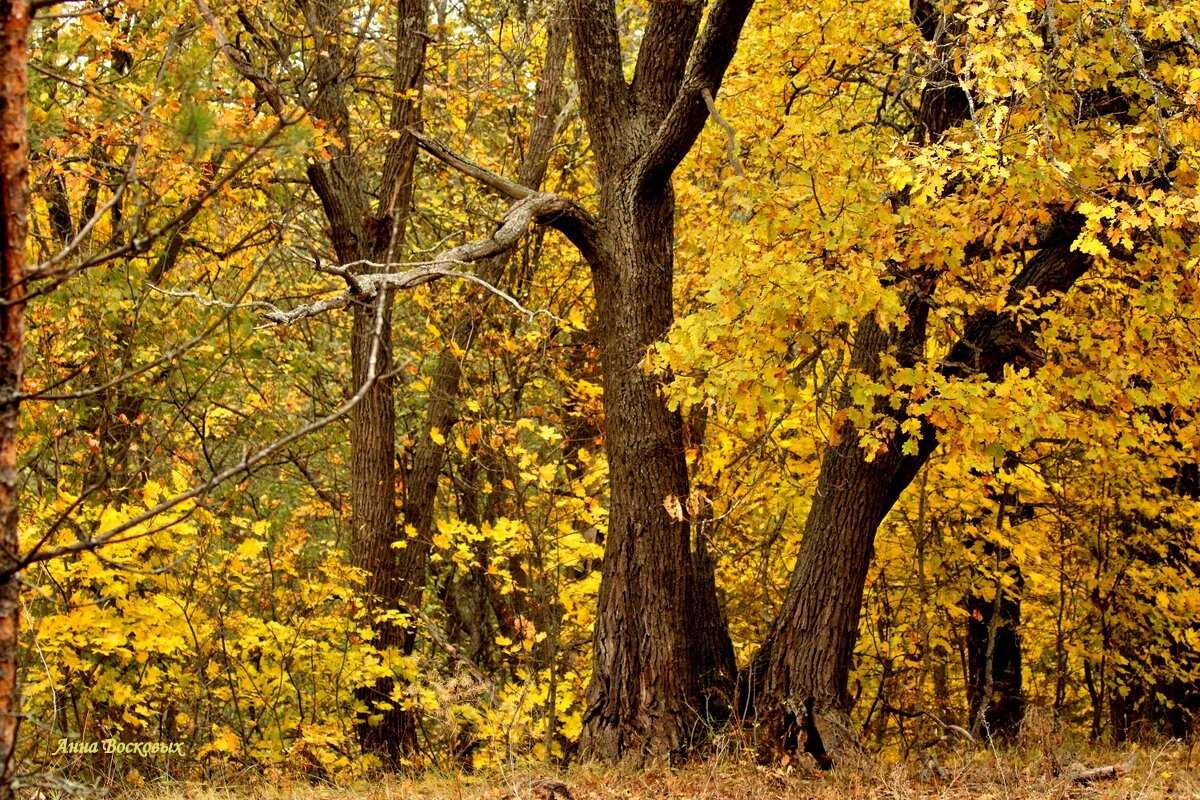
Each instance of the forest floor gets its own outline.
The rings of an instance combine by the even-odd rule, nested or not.
[[[924,763],[888,764],[871,761],[825,773],[805,768],[763,767],[719,758],[682,767],[629,770],[576,767],[559,773],[531,770],[455,775],[393,776],[337,787],[300,783],[229,784],[223,787],[177,784],[112,793],[133,800],[241,800],[246,797],[267,800],[557,800],[667,800],[672,798],[703,800],[933,800],[1095,800],[1179,798],[1200,799],[1200,754],[1188,745],[1173,743],[1120,752],[1092,750],[1078,752],[984,751],[927,755]],[[1078,778],[1085,770],[1114,766],[1118,775],[1082,782]]]

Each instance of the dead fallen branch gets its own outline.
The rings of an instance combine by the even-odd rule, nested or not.
[[[1104,780],[1114,780],[1131,771],[1136,760],[1137,753],[1133,750],[1123,764],[1098,767],[1084,770],[1073,775],[1071,779],[1073,783],[1084,784]]]

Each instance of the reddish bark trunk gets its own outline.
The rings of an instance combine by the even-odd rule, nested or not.
[[[0,278],[3,282],[0,310],[0,571],[0,668],[0,800],[11,798],[19,718],[18,672],[20,596],[18,574],[10,570],[19,561],[18,494],[17,476],[19,393],[23,372],[28,172],[26,111],[27,61],[27,39],[31,12],[28,0],[0,0],[0,187],[0,225],[4,226],[0,242]]]

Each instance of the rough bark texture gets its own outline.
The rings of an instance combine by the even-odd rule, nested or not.
[[[846,684],[851,667],[863,594],[876,530],[900,493],[893,481],[905,459],[897,444],[868,462],[858,442],[857,432],[847,426],[837,433],[841,440],[826,451],[796,566],[783,608],[752,669],[764,677],[758,686],[767,742],[791,751],[802,745],[824,765],[827,753],[845,753],[856,739],[850,725]],[[923,348],[927,307],[923,296],[914,292],[907,303],[911,322],[903,332],[890,336],[870,316],[860,323],[853,345],[850,368],[877,378],[880,374],[879,355],[890,350],[897,351],[902,361],[912,364]],[[842,407],[851,403],[848,394],[841,399]]]
[[[782,610],[742,683],[742,707],[759,715],[763,723],[764,754],[803,748],[828,767],[831,753],[841,755],[852,749],[858,741],[850,723],[846,685],[852,662],[865,581],[877,527],[929,454],[917,459],[902,457],[898,443],[868,462],[857,441],[857,432],[846,427],[824,456],[797,563]],[[928,0],[912,0],[912,19],[935,48],[917,115],[914,137],[919,143],[935,141],[966,118],[970,106],[953,70],[954,16]],[[931,290],[937,276],[922,276],[925,286],[912,289],[906,299],[911,322],[905,332],[889,337],[869,315],[858,324],[853,345],[850,368],[878,377],[880,356],[891,348],[911,365],[924,350],[926,304],[922,292]],[[850,403],[848,395],[840,399],[841,408]],[[933,440],[929,430],[923,443]]]
[[[691,521],[693,526],[692,567],[696,584],[693,599],[693,635],[702,671],[700,676],[705,695],[705,716],[719,723],[735,711],[734,691],[737,683],[737,661],[728,629],[728,617],[717,587],[716,576],[717,559],[711,545],[725,522],[714,519],[712,503],[707,500],[711,493],[711,487],[693,482],[693,493],[697,498],[698,512]],[[698,453],[692,465],[697,472],[703,459],[704,442],[709,418],[708,406],[694,406],[685,419],[685,447]]]
[[[612,262],[595,275],[604,380],[606,443],[610,473],[610,512],[594,642],[594,675],[589,690],[583,742],[585,752],[610,760],[647,751],[654,755],[681,752],[690,742],[703,700],[692,634],[693,581],[689,524],[669,516],[663,504],[666,497],[685,497],[689,494],[679,413],[667,410],[655,380],[640,365],[647,348],[663,335],[672,322],[672,284],[673,198],[668,187],[655,203],[643,205],[626,195],[606,215],[613,242]]]
[[[24,333],[25,259],[27,215],[27,131],[25,109],[27,70],[27,40],[30,17],[29,0],[0,0],[0,201],[0,279],[3,304],[0,308],[0,567],[4,567],[0,581],[0,800],[13,797],[12,781],[19,720],[18,674],[20,597],[19,574],[11,574],[9,569],[19,558],[17,449],[19,405],[17,399],[23,372]]]
[[[610,472],[610,513],[594,642],[594,675],[588,691],[581,748],[586,757],[632,760],[683,753],[704,731],[709,699],[720,695],[704,683],[728,677],[711,661],[727,650],[728,634],[722,629],[697,638],[697,609],[717,607],[713,582],[698,576],[691,525],[668,514],[664,500],[689,494],[680,415],[666,408],[656,380],[641,365],[647,349],[663,336],[673,321],[674,198],[670,175],[696,139],[708,115],[702,91],[716,95],[752,3],[748,0],[716,0],[700,36],[701,5],[652,3],[631,85],[624,80],[615,9],[611,0],[574,0],[573,34],[582,109],[596,155],[600,191],[599,228],[585,250],[593,271],[604,387],[606,449]]]
[[[339,134],[341,142],[328,161],[310,163],[307,174],[325,212],[336,256],[343,265],[359,261],[390,262],[403,248],[411,197],[416,142],[406,130],[418,121],[418,94],[422,83],[428,9],[424,0],[400,0],[397,8],[396,61],[393,79],[394,101],[388,128],[397,133],[386,153],[373,209],[364,167],[354,149],[345,85],[353,69],[342,45],[342,11],[335,2],[299,2],[319,47],[312,70],[318,89],[312,113]],[[374,384],[355,409],[350,431],[352,532],[351,563],[369,574],[364,592],[370,615],[398,608],[414,580],[423,588],[424,575],[409,575],[400,568],[392,543],[397,540],[395,472],[395,415],[391,369],[390,292],[380,292],[373,304],[354,303],[351,342],[353,391],[371,380]],[[390,767],[416,748],[416,727],[412,714],[398,707],[392,698],[393,680],[382,680],[358,694],[382,720],[373,726],[364,717],[357,726],[363,748],[381,757]],[[403,626],[382,621],[374,625],[377,648],[403,647],[407,635]],[[380,702],[395,705],[389,711],[374,708]],[[379,268],[361,266],[356,269],[363,275]],[[381,317],[376,310],[377,302],[387,305]]]
[[[838,760],[856,747],[856,736],[850,725],[847,685],[865,583],[877,527],[937,446],[937,430],[925,425],[915,454],[902,455],[903,437],[868,463],[853,430],[840,430],[841,442],[827,450],[785,604],[754,664],[755,705],[761,717],[767,749],[793,750],[801,745],[821,761]],[[968,322],[963,335],[942,362],[943,375],[962,378],[981,373],[993,380],[1001,379],[1005,365],[1027,362],[1036,369],[1035,326],[1023,326],[1008,310],[980,312]],[[1015,302],[1028,287],[1043,295],[1067,291],[1089,266],[1089,258],[1070,248],[1082,225],[1077,215],[1063,215],[1047,236],[1047,241],[1010,284],[1009,300]],[[851,368],[878,375],[879,356],[892,349],[902,365],[923,348],[925,303],[919,291],[908,295],[909,327],[901,334],[888,338],[869,317],[861,322],[854,342]]]

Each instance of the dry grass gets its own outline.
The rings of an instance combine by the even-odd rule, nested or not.
[[[1003,753],[994,750],[948,751],[936,757],[927,754],[923,764],[886,764],[872,760],[824,774],[807,768],[761,767],[720,757],[679,768],[655,767],[635,770],[576,767],[559,774],[527,770],[475,775],[428,775],[417,778],[390,776],[336,788],[295,782],[279,785],[260,782],[219,787],[179,784],[143,788],[117,793],[132,800],[246,800],[535,800],[549,800],[548,793],[537,788],[539,778],[552,777],[567,784],[575,800],[666,800],[670,798],[705,800],[895,800],[906,798],[957,800],[1079,800],[1200,798],[1200,770],[1193,766],[1191,748],[1177,743],[1143,750],[1130,770],[1116,779],[1079,785],[1070,778],[1083,768],[1125,763],[1128,753],[1092,751],[1084,757],[1038,752],[1033,748]]]

